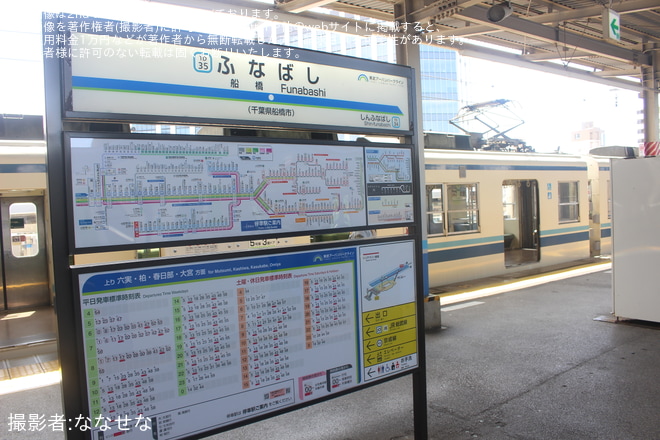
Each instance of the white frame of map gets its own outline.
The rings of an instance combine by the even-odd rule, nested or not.
[[[413,172],[411,147],[403,145],[355,145],[257,141],[226,138],[201,139],[188,137],[148,136],[94,136],[70,133],[66,136],[74,245],[81,252],[102,248],[111,248],[179,245],[183,242],[218,240],[234,240],[238,237],[279,236],[327,231],[345,231],[413,223]]]

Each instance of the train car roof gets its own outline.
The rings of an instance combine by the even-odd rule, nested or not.
[[[46,163],[46,141],[16,141],[0,140],[0,159],[3,164],[10,163]]]
[[[561,163],[572,162],[570,163],[581,162],[585,163],[589,160],[586,156],[545,153],[521,153],[509,152],[475,151],[441,150],[425,149],[424,154],[426,160],[459,160],[469,162],[491,162],[495,161],[516,163],[525,162],[556,162]]]

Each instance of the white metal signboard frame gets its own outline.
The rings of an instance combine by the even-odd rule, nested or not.
[[[415,171],[420,169],[414,113],[414,75],[408,67],[250,42],[238,43],[206,34],[64,14],[44,14],[44,59],[51,229],[64,409],[69,439],[136,438],[182,439],[204,437],[405,375],[411,375],[416,437],[427,438],[423,309],[423,287],[420,190]],[[275,127],[310,132],[395,135],[402,144],[381,144],[361,142],[115,133],[94,131],[97,122],[107,129],[121,124],[145,122],[247,128]],[[184,246],[208,249],[246,239],[265,241],[391,228],[401,227],[399,235],[296,245],[283,249],[271,248],[114,262],[98,266],[73,264],[82,253],[106,258],[106,252]]]
[[[617,317],[660,322],[660,293],[655,275],[660,259],[660,237],[657,232],[660,213],[660,159],[653,157],[635,159],[615,159],[611,160],[612,178],[612,240],[613,250],[612,268],[613,278],[613,312]]]

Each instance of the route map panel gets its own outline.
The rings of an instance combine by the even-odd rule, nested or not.
[[[368,205],[368,225],[381,225],[390,223],[413,222],[413,200],[412,160],[410,149],[396,148],[376,148],[366,147],[365,153]]]
[[[361,283],[361,341],[363,357],[364,381],[371,381],[417,365],[417,332],[415,274],[413,262],[413,247],[411,242],[401,242],[387,245],[365,246],[360,247],[359,252]]]
[[[72,137],[71,142],[71,180],[76,248],[80,248],[291,232],[311,231],[347,227],[364,227],[367,223],[363,148],[291,144],[270,144],[264,143],[120,139],[82,138]]]
[[[355,246],[264,256],[79,273],[77,277],[82,323],[90,429],[93,437],[108,438],[121,434],[124,439],[174,439],[228,425],[344,391],[370,381],[406,371],[417,366],[415,327],[413,241]]]
[[[71,175],[76,248],[82,248],[243,236],[262,234],[327,230],[337,228],[373,226],[413,221],[413,204],[411,150],[404,148],[386,148],[230,142],[84,138],[72,137],[71,142]]]

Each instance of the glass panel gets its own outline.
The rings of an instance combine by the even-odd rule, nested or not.
[[[427,187],[428,222],[428,234],[440,234],[444,233],[444,219],[443,206],[442,185],[431,185]]]
[[[478,213],[475,211],[453,211],[448,213],[448,219],[450,227],[450,232],[457,232],[476,231],[478,228]]]
[[[516,184],[503,184],[502,188],[502,192],[503,214],[504,219],[513,220],[517,219],[516,208]]]
[[[573,221],[578,221],[578,205],[560,205],[559,218],[560,222]]]
[[[561,204],[568,203],[573,203],[577,202],[578,198],[577,186],[577,182],[559,182],[559,190],[560,202]]]
[[[559,182],[558,186],[559,190],[559,222],[568,222],[579,221],[579,211],[578,182]]]
[[[477,184],[465,184],[463,185],[448,185],[447,188],[448,195],[447,204],[448,229],[450,233],[455,232],[461,233],[468,232],[478,232],[479,226],[478,200],[477,193]]]
[[[11,239],[12,255],[17,258],[32,257],[38,255],[39,249],[37,222],[37,214],[36,205],[32,203],[12,203],[9,208]]]

